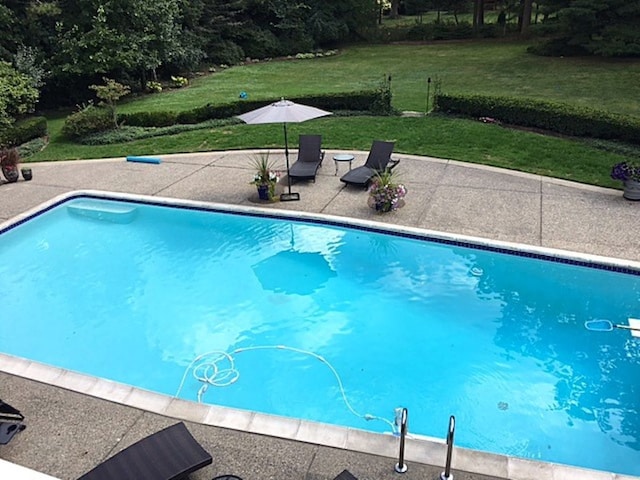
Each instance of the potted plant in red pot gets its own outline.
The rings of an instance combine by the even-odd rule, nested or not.
[[[624,186],[623,196],[625,199],[637,201],[640,200],[640,161],[625,161],[617,164],[612,167],[611,178],[622,181]]]
[[[16,182],[19,177],[19,171],[18,167],[20,159],[19,153],[16,148],[11,148],[9,149],[4,149],[0,151],[0,167],[3,175],[9,183]]]

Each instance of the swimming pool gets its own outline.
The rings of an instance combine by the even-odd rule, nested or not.
[[[170,394],[195,400],[202,385],[190,376],[179,386],[193,359],[210,351],[232,353],[237,380],[228,387],[211,387],[200,395],[207,402],[383,432],[391,430],[395,407],[409,407],[411,433],[439,437],[443,419],[457,415],[457,444],[470,448],[631,474],[640,474],[637,408],[638,340],[621,331],[599,333],[585,330],[583,321],[602,317],[622,324],[637,314],[640,277],[635,269],[612,265],[593,269],[578,259],[551,261],[550,254],[508,253],[500,247],[471,248],[468,243],[441,238],[426,243],[418,231],[405,230],[401,236],[390,236],[379,230],[322,222],[174,208],[82,197],[60,205],[0,235],[0,288],[14,301],[3,304],[0,351]],[[363,420],[368,415],[382,420]]]

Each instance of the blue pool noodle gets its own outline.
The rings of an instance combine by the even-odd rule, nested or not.
[[[133,162],[148,163],[157,164],[161,163],[161,159],[156,157],[151,157],[131,156],[127,156],[125,161]]]

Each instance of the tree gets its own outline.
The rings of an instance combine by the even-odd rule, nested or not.
[[[390,12],[389,17],[393,19],[394,19],[398,18],[399,14],[399,10],[400,0],[391,0],[390,3]]]
[[[32,81],[28,76],[20,73],[9,63],[0,61],[0,127],[6,127],[10,125],[15,121],[15,117],[33,111],[39,97],[38,89],[33,86]]]
[[[532,10],[532,6],[533,0],[521,0],[521,8],[520,33],[524,36],[528,35],[531,21]]]
[[[473,22],[473,26],[474,30],[476,30],[484,25],[484,0],[474,0]]]
[[[120,128],[117,121],[116,104],[119,99],[130,93],[130,88],[115,81],[115,80],[104,77],[103,80],[106,84],[102,85],[91,85],[89,88],[95,91],[97,96],[101,101],[101,105],[106,106],[111,113],[115,129]]]
[[[461,13],[465,13],[469,11],[469,2],[466,0],[448,0],[447,2],[449,11],[453,13],[456,25],[460,23],[459,22],[458,15]]]
[[[571,0],[568,4],[557,11],[561,36],[567,47],[576,49],[580,52],[606,56],[640,56],[640,0]]]
[[[247,27],[247,21],[244,16],[247,2],[243,0],[192,0],[188,2],[183,2],[181,6],[181,20],[184,40],[192,44],[202,51],[205,57],[211,61],[223,64],[234,64],[244,59],[244,52],[239,45],[239,39],[243,37],[243,33]]]
[[[423,23],[423,14],[429,11],[432,4],[431,0],[405,0],[404,4],[406,13],[409,15],[417,15],[418,17],[417,22],[421,24]],[[439,10],[438,13],[439,16]]]
[[[179,0],[129,0],[125,2],[116,0],[105,1],[99,0],[68,0],[73,6],[74,15],[58,23],[58,33],[59,53],[55,59],[58,73],[89,76],[114,73],[119,74],[137,75],[143,86],[148,75],[155,80],[158,68],[174,61],[183,61],[188,52],[181,45],[181,27],[179,23]]]
[[[14,13],[6,6],[0,4],[0,30],[3,34],[0,38],[0,59],[9,60],[11,57],[12,53],[15,49],[15,37],[13,34],[14,26],[16,22]]]

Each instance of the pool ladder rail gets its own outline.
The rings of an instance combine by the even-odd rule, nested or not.
[[[407,465],[404,462],[405,439],[406,437],[408,416],[408,412],[407,408],[402,408],[400,420],[400,438],[399,455],[398,462],[395,466],[395,472],[400,473],[405,473],[408,469]]]
[[[401,413],[399,418],[400,422],[400,435],[398,463],[395,464],[395,473],[405,473],[408,469],[407,465],[404,463],[405,443],[407,430],[408,412],[407,408],[402,408]],[[453,480],[453,476],[451,472],[451,466],[454,440],[455,430],[455,416],[450,416],[446,441],[447,447],[445,465],[445,469],[440,475],[440,480]]]
[[[453,476],[451,473],[451,466],[453,445],[454,441],[455,427],[455,417],[450,415],[447,437],[446,441],[447,447],[447,452],[445,466],[445,471],[440,474],[440,480],[453,480]]]

